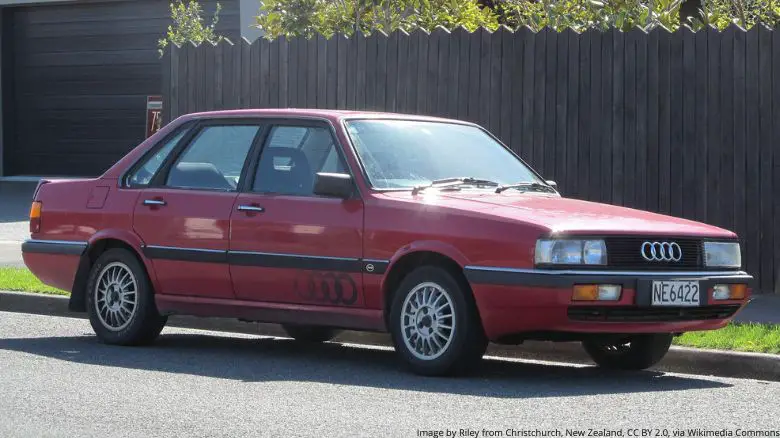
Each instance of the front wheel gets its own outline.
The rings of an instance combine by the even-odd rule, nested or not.
[[[620,340],[602,341],[584,341],[583,346],[585,350],[597,365],[605,368],[627,370],[640,370],[648,368],[659,362],[669,350],[673,338],[673,334],[638,334]]]
[[[478,364],[485,352],[488,342],[483,331],[474,301],[467,284],[458,280],[446,270],[436,266],[425,266],[417,269],[405,277],[395,293],[389,318],[392,337],[396,351],[410,369],[417,374],[433,376],[464,373],[472,369]]]
[[[87,288],[87,309],[91,325],[99,339],[104,343],[118,345],[138,345],[150,343],[157,337],[165,325],[167,318],[159,314],[155,305],[153,289],[145,269],[135,256],[127,250],[118,248],[108,250],[99,256],[90,272]]]

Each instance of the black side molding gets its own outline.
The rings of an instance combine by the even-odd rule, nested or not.
[[[72,241],[60,241],[38,240],[28,240],[21,244],[22,253],[38,253],[64,255],[81,255],[87,249],[87,242]]]

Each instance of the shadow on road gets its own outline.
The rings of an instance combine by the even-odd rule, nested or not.
[[[392,351],[357,347],[333,343],[310,345],[287,339],[269,338],[242,338],[187,334],[165,334],[151,347],[118,347],[103,345],[93,336],[16,339],[0,339],[0,349],[26,353],[83,364],[192,375],[252,382],[265,381],[300,381],[363,386],[367,387],[505,398],[531,398],[685,390],[728,387],[725,383],[691,377],[673,376],[657,372],[618,373],[591,367],[578,367],[489,359],[485,360],[477,374],[454,379],[421,377],[403,371]]]

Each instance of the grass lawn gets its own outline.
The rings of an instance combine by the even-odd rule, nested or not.
[[[780,354],[780,325],[758,324],[730,324],[722,329],[713,331],[689,332],[675,339],[674,343],[677,345],[700,348],[726,350],[732,350],[767,353]]]
[[[722,329],[714,331],[692,332],[686,333],[674,340],[675,345],[699,348],[769,353],[780,354],[780,325],[750,324],[732,324]],[[0,290],[19,291],[63,295],[68,295],[68,292],[53,288],[42,283],[28,270],[24,268],[0,268]]]
[[[61,295],[68,295],[69,293],[46,285],[41,282],[26,268],[12,268],[4,267],[0,269],[0,290],[30,292]]]

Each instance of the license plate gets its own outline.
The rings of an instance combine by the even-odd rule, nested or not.
[[[700,303],[700,290],[698,281],[653,281],[652,286],[652,306],[698,306]]]

